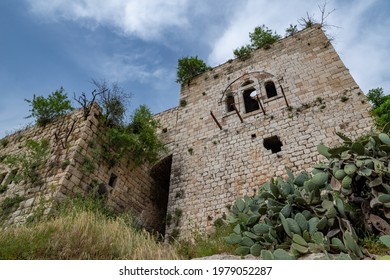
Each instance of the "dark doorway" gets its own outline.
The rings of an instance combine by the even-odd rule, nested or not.
[[[166,217],[168,201],[170,182],[170,178],[172,163],[172,155],[169,155],[155,164],[151,170],[151,177],[156,181],[155,205],[159,212],[157,214],[159,217],[159,221],[162,221],[156,226],[155,230],[163,236],[165,233]]]

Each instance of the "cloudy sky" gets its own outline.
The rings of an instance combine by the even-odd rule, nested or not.
[[[125,90],[132,93],[131,111],[141,104],[147,104],[154,114],[178,105],[179,85],[175,83],[177,60],[185,56],[197,56],[214,67],[233,57],[232,50],[248,42],[248,35],[256,26],[264,24],[281,35],[285,36],[285,29],[307,13],[320,19],[318,5],[324,3],[319,0],[212,0],[141,0],[0,0],[0,137],[12,132],[33,120],[23,118],[29,114],[29,106],[23,99],[31,99],[34,94],[46,96],[62,86],[71,98],[72,94],[89,93],[93,90],[92,79],[116,82]],[[327,23],[341,27],[328,30],[334,39],[333,44],[352,75],[366,94],[370,88],[383,87],[386,93],[390,93],[390,16],[390,0],[327,0],[327,11],[336,10],[327,18]]]

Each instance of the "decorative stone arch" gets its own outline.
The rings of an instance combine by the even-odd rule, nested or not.
[[[225,108],[225,113],[230,113],[228,105],[232,101],[227,98],[232,95],[235,99],[234,102],[238,111],[248,113],[260,109],[259,103],[258,103],[260,99],[266,99],[261,97],[265,94],[265,90],[264,81],[271,81],[275,82],[276,80],[274,75],[267,72],[261,71],[257,71],[244,74],[230,83],[225,89],[222,93],[222,95],[218,103],[220,104],[224,104]],[[249,96],[256,90],[256,98]]]
[[[238,95],[242,98],[245,111],[245,113],[249,113],[260,109],[259,103],[257,97],[258,94],[260,94],[260,90],[259,83],[257,80],[255,83],[254,79],[249,79],[249,80],[243,83],[238,90]]]

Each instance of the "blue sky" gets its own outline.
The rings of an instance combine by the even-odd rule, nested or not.
[[[264,24],[281,35],[285,35],[285,29],[291,24],[298,24],[297,20],[308,13],[316,18],[321,18],[317,5],[324,2],[305,0],[280,1],[256,0],[196,0],[41,0],[0,0],[0,137],[12,132],[33,121],[23,118],[29,114],[29,106],[23,99],[31,99],[33,94],[46,96],[62,86],[71,98],[74,94],[89,93],[93,90],[92,79],[116,82],[125,90],[132,93],[130,112],[141,104],[146,104],[155,114],[178,105],[180,85],[175,84],[177,60],[184,56],[197,56],[214,67],[233,57],[232,50],[250,41],[248,35],[256,26]],[[335,10],[326,21],[341,28],[333,28],[328,31],[334,38],[333,45],[357,82],[366,94],[370,88],[383,87],[386,93],[390,93],[390,35],[390,0],[328,0],[327,5],[328,11]]]

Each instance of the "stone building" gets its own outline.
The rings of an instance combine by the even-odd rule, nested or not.
[[[1,209],[8,199],[7,206],[12,200],[16,204],[0,210],[0,221],[8,224],[23,223],[37,215],[47,214],[52,210],[55,203],[60,202],[65,198],[79,194],[84,195],[94,191],[107,197],[107,204],[117,212],[131,211],[134,215],[136,222],[149,230],[154,230],[164,233],[168,189],[162,186],[163,178],[157,175],[151,177],[151,168],[147,165],[135,168],[131,159],[124,159],[114,165],[110,163],[99,155],[104,139],[104,132],[100,110],[97,106],[93,106],[91,112],[86,117],[81,109],[75,111],[48,124],[44,127],[33,127],[16,133],[2,139],[0,143],[0,203]],[[33,180],[28,178],[20,181],[15,180],[16,176],[21,173],[23,168],[16,165],[10,168],[3,162],[6,156],[13,155],[20,155],[29,160],[29,164],[38,165],[28,147],[29,140],[38,143],[43,140],[48,142],[47,155],[44,159],[44,163],[38,171],[38,176]]]
[[[98,185],[102,192],[107,194],[108,203],[119,212],[131,210],[139,221],[148,228],[164,233],[164,226],[167,235],[189,236],[194,230],[206,230],[211,228],[215,220],[227,214],[229,207],[237,197],[253,194],[261,184],[273,177],[285,174],[285,169],[289,167],[292,171],[309,170],[312,165],[322,159],[315,147],[321,143],[332,146],[340,142],[335,132],[341,131],[352,137],[357,136],[370,130],[373,124],[369,113],[370,105],[329,41],[318,25],[273,43],[270,48],[255,50],[247,60],[231,60],[200,75],[182,85],[179,106],[155,115],[161,124],[160,135],[171,151],[156,164],[134,169],[128,161],[112,167],[100,161],[94,169],[86,169],[86,163],[94,161],[94,140],[98,143],[102,137],[99,127],[99,109],[94,110],[86,119],[79,110],[43,128],[31,128],[5,138],[9,144],[0,148],[0,156],[21,152],[27,139],[39,139],[43,137],[50,140],[50,160],[43,171],[44,183],[38,186],[12,183],[12,175],[18,170],[10,170],[0,162],[0,184],[7,184],[7,189],[0,194],[0,204],[7,197],[18,195],[24,198],[7,218],[9,223],[24,222],[43,202],[48,212],[52,202],[78,192],[87,193],[93,185]]]
[[[315,26],[274,43],[269,49],[257,49],[249,59],[229,61],[211,70],[196,77],[181,87],[180,106],[156,115],[162,125],[162,136],[172,152],[172,169],[169,189],[168,216],[181,221],[167,224],[168,233],[187,235],[194,229],[207,229],[213,226],[214,221],[228,213],[228,208],[237,197],[253,194],[261,184],[273,177],[285,174],[285,169],[289,167],[293,171],[308,169],[321,159],[316,149],[317,145],[321,143],[332,146],[340,142],[335,133],[339,131],[353,137],[369,131],[372,126],[372,120],[369,113],[370,107],[365,96],[354,80],[329,41],[319,26]]]

